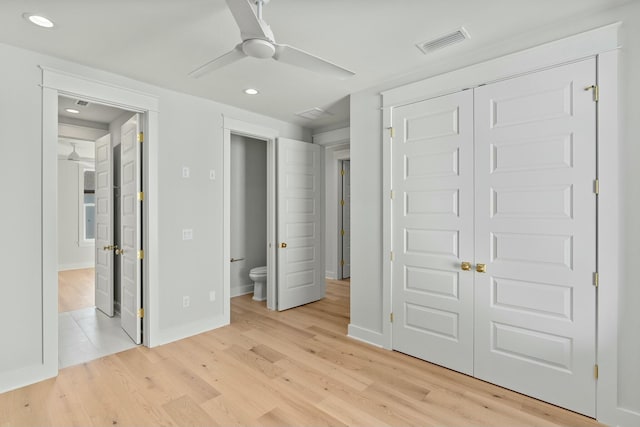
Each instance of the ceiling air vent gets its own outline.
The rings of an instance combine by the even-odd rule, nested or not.
[[[75,103],[76,105],[84,107],[88,105],[89,103],[88,101],[82,100],[77,100]]]
[[[320,108],[316,107],[314,107],[314,108],[296,113],[296,115],[297,115],[306,119],[313,120],[320,118],[321,117],[334,115]]]
[[[424,42],[418,43],[415,45],[425,54],[429,54],[433,52],[444,48],[463,41],[470,38],[468,32],[462,27],[455,31],[442,36],[435,39]]]

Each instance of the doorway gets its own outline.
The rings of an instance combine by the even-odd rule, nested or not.
[[[120,256],[114,259],[114,251],[122,247],[120,230],[122,215],[120,200],[121,154],[123,128],[134,119],[138,122],[136,113],[74,97],[58,96],[58,324],[58,367],[63,368],[134,347],[137,343],[123,329]]]
[[[351,218],[350,212],[351,202],[351,193],[350,184],[351,180],[350,161],[349,159],[341,161],[341,168],[340,172],[341,178],[339,185],[341,194],[340,203],[339,227],[340,241],[339,245],[340,257],[339,279],[348,279],[350,276],[351,232],[350,222]]]

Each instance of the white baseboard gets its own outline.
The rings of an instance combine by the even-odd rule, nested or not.
[[[176,341],[228,325],[229,323],[223,315],[220,315],[213,318],[198,321],[176,327],[158,331],[152,338],[152,341],[149,345],[150,348]]]
[[[58,265],[58,271],[64,271],[80,269],[94,268],[95,267],[95,263],[96,262],[92,261],[90,262],[78,263],[68,264],[64,264]]]
[[[384,348],[384,338],[382,333],[353,325],[354,324],[348,324],[348,336],[352,338],[366,343],[374,346]]]
[[[252,283],[248,284],[232,286],[230,289],[230,296],[231,298],[251,293],[253,293],[254,289],[254,285],[255,284]]]
[[[326,270],[325,273],[325,278],[331,280],[338,280],[337,274],[336,273],[332,271]]]

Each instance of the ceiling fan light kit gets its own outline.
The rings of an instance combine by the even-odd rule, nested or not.
[[[242,42],[229,52],[204,64],[190,73],[191,77],[198,78],[215,70],[235,62],[248,56],[261,59],[271,58],[284,63],[336,78],[343,79],[353,76],[353,72],[321,58],[291,46],[277,43],[269,26],[262,18],[263,7],[269,0],[255,0],[256,8],[255,12],[249,0],[225,0],[240,30]]]

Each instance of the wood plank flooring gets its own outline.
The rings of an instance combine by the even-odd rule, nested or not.
[[[0,426],[156,426],[221,426],[244,425],[275,426],[333,426],[356,425],[379,426],[594,426],[599,424],[588,418],[399,353],[377,348],[346,337],[349,314],[349,282],[329,281],[325,300],[283,312],[271,312],[247,295],[232,299],[232,325],[153,349],[140,347],[60,371],[59,377],[0,395]]]
[[[58,304],[60,313],[65,312],[72,311],[93,306],[95,302],[95,268],[89,268],[87,269],[82,269],[62,271],[58,273]]]

